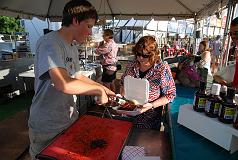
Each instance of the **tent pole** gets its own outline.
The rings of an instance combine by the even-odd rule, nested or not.
[[[146,29],[146,28],[149,24],[150,23],[152,19],[150,19],[150,21],[147,21],[149,22],[144,25],[144,19],[143,21],[143,25],[142,29],[137,35],[136,37],[135,35],[135,40],[141,33],[143,37],[144,35],[143,34],[143,30]]]
[[[48,31],[50,28],[50,21],[48,17],[47,19],[47,23]]]
[[[113,31],[114,29],[115,17],[113,15],[113,22],[112,20],[113,23],[112,28],[113,26]]]
[[[129,36],[130,34],[131,36],[131,30],[132,32],[131,28],[127,36],[128,37],[126,37],[124,42],[126,42],[126,41]],[[133,27],[134,29],[136,22],[137,24],[137,20],[135,20]],[[134,39],[133,40],[134,42]]]
[[[194,39],[193,52],[192,54],[195,54],[196,50],[196,45],[197,41],[196,37],[197,25],[197,18],[195,14],[194,19],[194,34],[193,35]]]
[[[124,27],[128,24],[130,20],[127,20],[127,21],[120,29],[114,36],[115,36],[122,31]],[[118,21],[118,23],[119,23],[119,22]]]
[[[228,8],[227,15],[226,24],[224,32],[223,40],[222,44],[223,52],[221,56],[222,56],[222,64],[221,62],[219,68],[220,66],[220,68],[227,65],[227,62],[229,54],[230,40],[231,39],[227,36],[228,34],[228,29],[230,25],[231,19],[233,18],[235,9],[233,7],[235,6],[232,6],[232,0],[229,0],[228,4]],[[231,15],[231,11],[232,13],[232,18]]]

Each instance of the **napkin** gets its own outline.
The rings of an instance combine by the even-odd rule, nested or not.
[[[145,156],[145,149],[144,147],[136,146],[125,146],[122,152],[122,160],[134,160],[139,158],[143,156]]]

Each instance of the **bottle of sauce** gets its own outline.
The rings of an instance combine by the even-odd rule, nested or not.
[[[234,123],[233,124],[234,128],[238,129],[238,94],[235,94],[235,98],[234,99],[237,106],[236,111],[234,118]]]
[[[206,92],[206,82],[202,81],[200,81],[200,85],[199,90],[195,93],[194,98],[193,109],[198,112],[204,112],[205,110],[206,101],[207,97]]]
[[[220,91],[221,85],[216,83],[214,83],[211,88],[211,92],[206,101],[205,112],[206,115],[212,118],[214,118],[218,117],[218,112],[221,105],[222,101],[219,95],[220,95]]]
[[[237,106],[234,102],[233,99],[235,94],[235,90],[232,88],[228,88],[227,93],[226,99],[225,99],[223,103],[222,101],[222,106],[220,107],[218,115],[218,119],[222,122],[227,124],[231,124],[233,123],[236,110]]]

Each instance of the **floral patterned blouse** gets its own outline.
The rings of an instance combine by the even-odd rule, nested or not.
[[[154,65],[146,74],[144,78],[148,80],[149,82],[149,102],[152,102],[158,99],[159,97],[164,96],[170,101],[168,102],[172,102],[176,95],[176,89],[174,81],[171,72],[170,68],[168,64],[161,61],[154,64]],[[151,109],[141,114],[136,116],[134,121],[134,125],[139,128],[160,129],[162,112],[163,107],[158,107],[154,109]],[[126,69],[126,70],[122,76],[121,80],[121,84],[123,87],[123,83],[125,76],[129,75],[135,78],[139,78],[139,66],[138,62],[135,60],[133,61],[128,63]]]
[[[104,42],[102,43],[101,41],[101,45],[98,46],[96,50],[96,53],[101,56],[102,56],[101,60],[101,64],[107,68],[108,70],[112,70],[115,71],[116,69],[116,65],[115,65],[117,61],[117,57],[118,47],[114,40],[112,39],[111,38],[108,42]]]
[[[159,98],[159,97],[164,96],[171,102],[172,102],[176,95],[176,89],[175,85],[171,72],[170,68],[168,64],[162,62],[158,62],[148,71],[144,78],[148,80],[149,82],[149,102],[152,102]],[[135,78],[139,78],[139,65],[137,61],[132,61],[134,62],[129,62],[127,65],[126,70],[122,76],[121,81],[121,85],[123,85],[123,83],[125,76],[129,75]]]

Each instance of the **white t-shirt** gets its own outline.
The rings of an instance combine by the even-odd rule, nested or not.
[[[74,103],[73,95],[66,94],[56,89],[53,84],[50,77],[48,70],[55,68],[62,68],[66,69],[69,75],[72,76],[78,71],[80,70],[78,51],[76,47],[66,43],[61,37],[57,31],[53,31],[45,35],[39,39],[36,46],[35,65],[35,87],[34,85],[35,93],[30,110],[30,114],[28,124],[31,129],[36,132],[42,132],[46,133],[53,132],[60,132],[68,127],[78,118],[78,114],[75,102]]]
[[[226,83],[230,83],[233,82],[235,71],[235,64],[231,64],[231,65],[224,67],[214,75],[218,75],[220,76],[226,81],[228,82]]]

